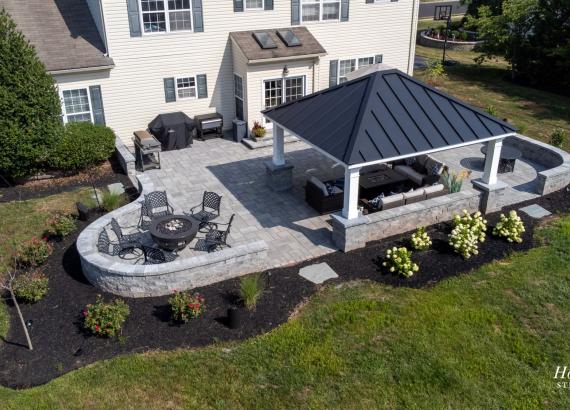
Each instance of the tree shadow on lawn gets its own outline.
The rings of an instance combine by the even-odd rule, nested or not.
[[[508,72],[504,69],[493,67],[461,64],[457,66],[448,68],[449,81],[460,81],[465,83],[465,87],[472,85],[479,87],[484,91],[503,94],[512,102],[524,105],[524,109],[529,117],[533,117],[539,120],[545,120],[564,121],[570,125],[570,98],[554,93],[540,89],[513,83],[508,78]],[[443,86],[447,89],[445,82]]]

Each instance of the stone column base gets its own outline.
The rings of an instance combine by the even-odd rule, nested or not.
[[[341,251],[345,252],[364,247],[368,238],[366,231],[366,225],[369,220],[366,216],[361,216],[350,220],[343,217],[339,214],[333,214],[331,219],[332,225],[332,238],[333,242]]]
[[[478,179],[472,181],[474,187],[484,193],[481,197],[480,208],[481,212],[485,214],[500,210],[505,203],[504,197],[506,193],[506,189],[509,185],[500,181],[492,185],[489,185]]]
[[[272,190],[277,192],[291,190],[293,183],[293,177],[292,173],[294,166],[286,162],[284,165],[276,165],[270,160],[265,162],[266,172],[266,183]]]

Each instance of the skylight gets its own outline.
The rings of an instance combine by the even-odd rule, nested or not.
[[[252,35],[262,49],[272,49],[277,48],[277,46],[273,40],[269,35],[268,33],[264,32],[254,32]]]
[[[302,44],[301,42],[295,34],[290,30],[279,30],[278,29],[277,34],[280,38],[286,45],[288,47],[292,47],[301,46]]]

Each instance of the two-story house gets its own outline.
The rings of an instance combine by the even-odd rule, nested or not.
[[[344,81],[348,72],[381,61],[410,74],[413,68],[415,37],[419,0],[28,0],[0,0],[22,31],[36,47],[47,69],[55,78],[62,101],[63,121],[92,121],[110,126],[125,143],[130,144],[133,131],[145,127],[157,114],[182,111],[191,116],[217,111],[223,115],[225,127],[229,128],[234,118],[244,119],[251,126],[254,121],[262,121],[261,110]]]

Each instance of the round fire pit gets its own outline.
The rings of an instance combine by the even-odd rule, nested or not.
[[[199,221],[189,216],[183,215],[169,215],[153,219],[150,225],[149,231],[153,239],[158,246],[164,249],[171,250],[180,250],[187,246],[189,242],[193,240],[197,233],[199,228]]]

